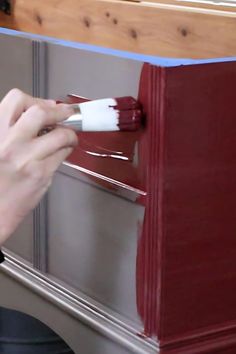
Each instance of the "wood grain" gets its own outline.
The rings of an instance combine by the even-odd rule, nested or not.
[[[232,56],[236,55],[236,6],[197,5],[181,1],[176,3],[172,0],[168,2],[142,2],[106,0],[53,0],[46,2],[38,0],[14,0],[13,5],[13,14],[9,16],[0,13],[0,25],[4,27],[75,41],[141,53],[169,57],[177,57],[202,58]]]
[[[138,2],[144,4],[142,5],[152,4],[156,4],[160,3],[165,4],[170,4],[178,6],[192,7],[199,8],[203,8],[219,10],[235,11],[235,9],[236,5],[235,0],[222,1],[222,2],[215,0],[217,1],[199,0],[201,1],[195,0],[144,0],[140,0],[136,2]],[[131,1],[129,0],[122,0],[125,1]],[[116,1],[118,0],[113,0]]]

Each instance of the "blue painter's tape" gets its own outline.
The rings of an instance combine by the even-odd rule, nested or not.
[[[4,34],[13,36],[23,36],[28,38],[41,40],[64,46],[80,49],[87,51],[114,56],[121,57],[121,58],[130,59],[138,61],[145,62],[166,67],[185,65],[212,63],[223,62],[236,61],[236,57],[215,58],[211,59],[187,59],[169,58],[153,56],[134,53],[113,49],[102,47],[86,44],[58,39],[50,37],[33,34],[6,29],[0,27],[0,34]]]

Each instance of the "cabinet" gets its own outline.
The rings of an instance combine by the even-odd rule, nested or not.
[[[34,214],[32,239],[32,223],[26,223],[19,232],[18,239],[34,241],[7,244],[8,261],[2,266],[1,279],[6,285],[1,293],[1,304],[29,313],[45,322],[64,338],[76,353],[192,353],[233,353],[235,346],[235,286],[236,282],[235,231],[235,184],[236,128],[234,108],[234,87],[236,79],[236,64],[234,59],[216,60],[207,63],[168,61],[82,45],[65,46],[65,43],[25,37],[26,45],[33,48],[26,56],[35,71],[31,76],[32,93],[46,97],[64,99],[70,94],[77,94],[91,99],[110,96],[114,97],[129,95],[140,98],[146,117],[146,125],[137,133],[81,133],[79,147],[57,172],[48,194]],[[31,245],[31,252],[24,250],[24,244]]]

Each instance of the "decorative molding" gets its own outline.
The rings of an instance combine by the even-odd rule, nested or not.
[[[34,227],[33,250],[33,264],[35,268],[45,272],[47,271],[47,254],[48,256],[47,247],[48,228],[47,215],[47,196],[45,196],[37,207],[34,211]],[[36,97],[40,97],[45,98],[47,97],[47,43],[39,40],[32,40],[32,95]]]
[[[32,94],[36,97],[47,98],[47,43],[43,41],[37,40],[32,40],[32,66],[33,64],[32,73],[33,71],[32,79],[33,83],[32,84],[33,90]]]
[[[16,285],[19,283],[26,287],[29,292],[34,292],[45,300],[45,305],[50,306],[50,303],[58,307],[63,311],[97,332],[115,342],[128,350],[132,353],[141,354],[158,354],[158,348],[154,342],[148,339],[144,339],[137,335],[137,331],[109,314],[97,306],[93,300],[85,300],[77,294],[74,294],[62,286],[16,259],[6,253],[6,260],[1,266],[1,272],[14,280]]]
[[[34,226],[33,249],[33,264],[35,268],[43,272],[47,272],[48,256],[48,228],[47,205],[47,194],[39,204],[34,211]]]

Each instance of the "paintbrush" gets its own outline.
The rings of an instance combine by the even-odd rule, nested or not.
[[[88,132],[101,131],[136,131],[141,127],[142,119],[142,111],[140,103],[132,97],[121,97],[119,98],[110,98],[94,100],[76,104],[71,104],[71,106],[74,110],[75,113],[62,123],[63,126],[69,127],[76,131],[84,131]]]

